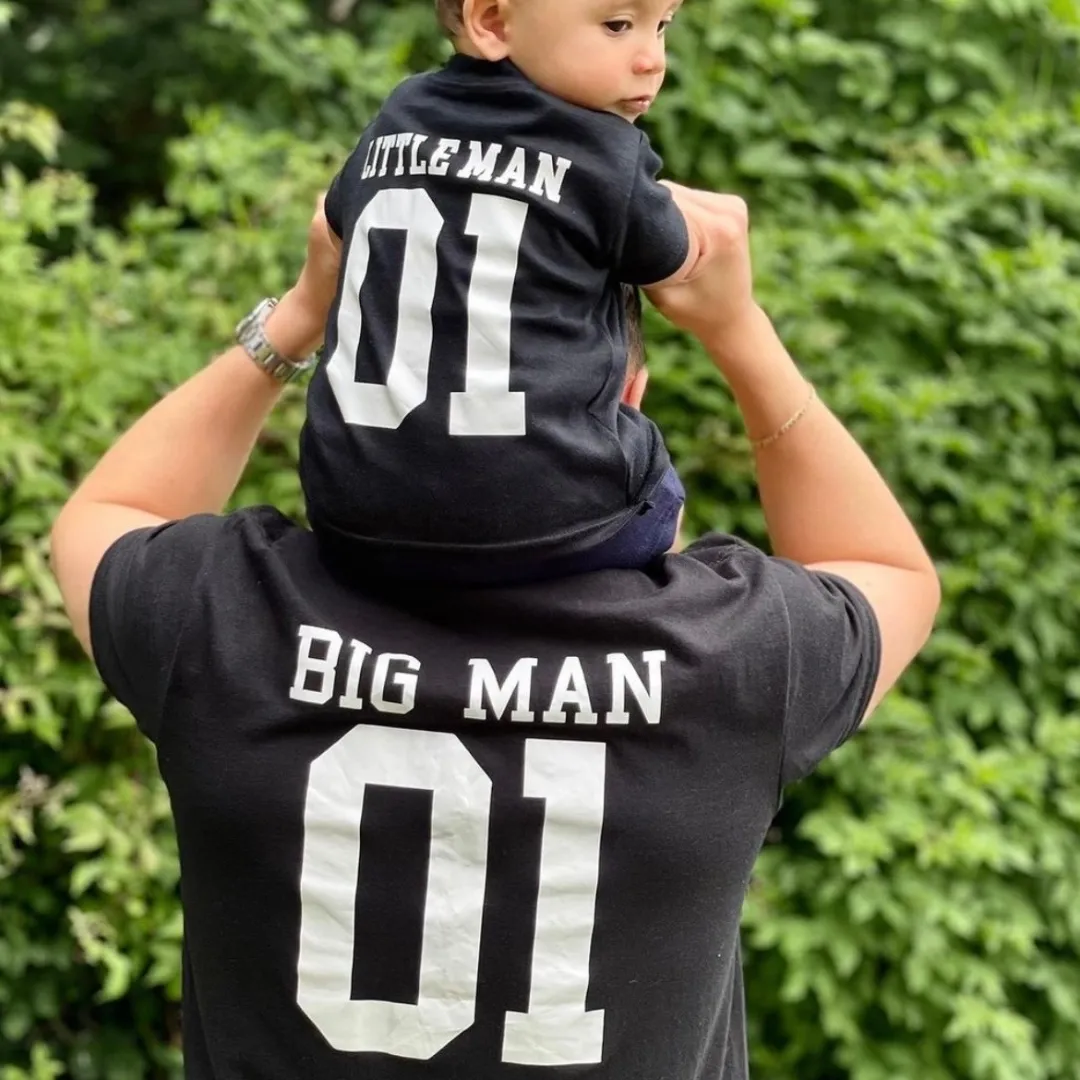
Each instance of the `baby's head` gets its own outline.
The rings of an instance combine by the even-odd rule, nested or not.
[[[664,34],[682,0],[436,0],[440,20],[459,52],[493,61],[509,59],[539,87],[574,104],[619,115],[632,122],[647,112],[661,87],[666,69]]]

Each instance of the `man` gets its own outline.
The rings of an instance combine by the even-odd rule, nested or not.
[[[735,198],[693,193],[725,241],[708,274],[652,296],[669,319],[700,337],[731,386],[753,441],[774,559],[730,537],[710,537],[647,571],[609,570],[518,588],[455,590],[377,580],[268,508],[219,517],[280,386],[236,347],[157,405],[113,447],[64,508],[52,532],[55,567],[74,626],[110,686],[156,743],[178,828],[186,925],[184,1000],[186,1071],[191,1080],[428,1080],[569,1075],[607,1080],[747,1077],[738,920],[752,868],[785,785],[805,775],[859,727],[927,639],[940,598],[936,574],[911,525],[871,463],[811,391],[753,298],[745,206]],[[320,211],[313,221],[305,270],[265,325],[270,345],[284,357],[302,356],[317,342],[333,293],[338,256]],[[639,406],[647,376],[629,379],[626,400]]]

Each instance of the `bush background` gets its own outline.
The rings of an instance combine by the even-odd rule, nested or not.
[[[745,918],[753,1061],[759,1080],[1075,1080],[1080,1074],[1080,147],[1080,0],[689,0],[671,33],[669,85],[647,125],[674,179],[741,193],[751,202],[760,295],[806,370],[893,482],[939,561],[947,594],[939,629],[924,657],[865,733],[788,798],[762,862]],[[309,208],[385,93],[405,74],[444,55],[427,0],[0,0],[0,1080],[177,1078],[179,935],[174,839],[151,754],[71,639],[47,565],[46,530],[70,486],[139,412],[227,343],[236,318],[298,271]],[[653,320],[651,411],[663,425],[691,490],[692,529],[730,529],[763,543],[747,449],[723,385],[696,347]],[[237,502],[267,501],[300,513],[294,462],[303,399],[293,393],[266,434]]]

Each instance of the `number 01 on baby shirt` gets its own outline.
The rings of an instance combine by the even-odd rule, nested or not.
[[[491,63],[456,55],[442,70],[408,79],[394,91],[335,180],[326,199],[327,219],[344,241],[342,279],[327,330],[326,351],[310,386],[300,470],[312,523],[370,542],[456,549],[561,553],[610,537],[643,506],[670,465],[656,426],[620,401],[626,373],[627,327],[621,284],[648,285],[671,277],[686,261],[690,242],[684,218],[657,177],[661,163],[642,132],[622,118],[573,106],[537,88],[509,62]]]

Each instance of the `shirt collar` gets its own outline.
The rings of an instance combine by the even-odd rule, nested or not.
[[[521,72],[511,60],[490,61],[476,58],[461,54],[456,54],[446,63],[445,70],[451,73],[483,78],[521,78]]]

